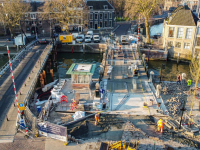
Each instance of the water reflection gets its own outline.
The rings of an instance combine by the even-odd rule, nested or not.
[[[99,66],[101,62],[102,58],[102,55],[98,54],[91,54],[75,53],[58,53],[57,61],[58,63],[58,72],[59,78],[65,78],[67,77],[66,74],[67,71],[70,67],[72,63],[89,63],[96,64],[96,68],[93,76],[94,78],[98,78],[99,72],[99,68],[100,70]]]
[[[162,80],[169,81],[176,81],[177,79],[177,75],[182,73],[186,73],[188,79],[189,77],[190,79],[189,68],[189,64],[187,63],[181,63],[177,64],[176,61],[162,61],[156,60],[158,61],[149,61],[148,64],[149,70],[148,70],[150,74],[150,71],[154,71],[155,75],[157,76],[161,73],[160,69],[162,66],[162,64],[165,64],[165,69],[162,69]]]

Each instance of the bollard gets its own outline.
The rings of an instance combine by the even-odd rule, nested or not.
[[[26,85],[26,83],[24,82],[25,87]]]
[[[29,78],[30,80],[30,75]]]
[[[9,121],[7,114],[6,117],[7,121]]]

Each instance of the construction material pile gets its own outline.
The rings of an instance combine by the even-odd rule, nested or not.
[[[183,103],[183,102],[187,100],[187,92],[188,88],[186,84],[182,85],[178,85],[174,82],[164,82],[161,84],[162,90],[161,95],[164,102],[169,112],[170,116],[176,117],[180,112],[181,107],[182,109]]]

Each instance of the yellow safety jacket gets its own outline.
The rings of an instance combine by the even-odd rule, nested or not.
[[[192,86],[191,85],[192,80],[188,80],[188,82],[187,80],[188,86]]]
[[[163,126],[164,125],[164,121],[159,120],[157,123],[158,126]]]

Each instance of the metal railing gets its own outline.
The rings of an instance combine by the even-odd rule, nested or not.
[[[25,48],[24,48],[20,51],[18,52],[20,53],[18,53],[11,58],[11,63],[12,63],[22,55],[25,51]],[[0,68],[0,77],[4,74],[6,70],[10,67],[9,62],[9,60],[5,65]],[[29,49],[33,47],[30,47],[38,41],[36,40],[34,41],[33,41],[29,44],[26,46],[26,49]]]
[[[37,85],[37,80],[40,74],[40,73],[42,70],[48,58],[50,53],[51,53],[52,49],[52,45],[49,49],[49,50],[44,60],[43,59],[43,63],[42,63],[40,68],[36,75],[35,76],[32,82],[28,92],[27,93],[25,98],[24,101],[25,106],[29,105],[28,100],[29,102],[29,100],[33,94],[36,83]],[[46,49],[48,47],[47,45]]]

